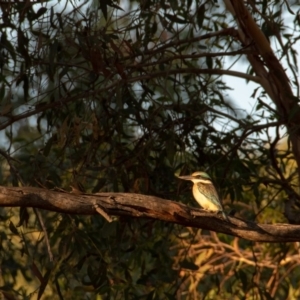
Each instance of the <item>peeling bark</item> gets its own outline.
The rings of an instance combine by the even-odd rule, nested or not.
[[[31,187],[0,187],[0,206],[5,207],[31,207],[68,214],[89,215],[98,214],[97,207],[101,207],[109,216],[126,216],[138,218],[150,218],[156,220],[174,223],[186,226],[205,229],[238,237],[257,242],[291,242],[300,241],[300,225],[280,224],[257,224],[253,222],[241,220],[237,218],[229,217],[230,223],[223,219],[221,215],[203,210],[189,207],[183,204],[173,201],[162,199],[157,197],[138,194],[122,193],[75,194],[59,191],[55,191]]]

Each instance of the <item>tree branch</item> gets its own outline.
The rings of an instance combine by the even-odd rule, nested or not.
[[[81,195],[55,191],[31,187],[6,187],[0,186],[0,207],[33,207],[62,213],[88,215],[98,214],[96,207],[100,207],[107,215],[122,216],[126,216],[138,218],[149,218],[178,224],[186,226],[205,229],[243,238],[248,240],[260,242],[289,242],[300,241],[300,226],[287,224],[257,224],[252,222],[230,217],[230,223],[224,220],[221,215],[194,208],[189,207],[181,203],[163,199],[157,197],[138,194],[120,193],[108,193],[86,194]],[[193,216],[197,213],[197,217]]]
[[[224,0],[226,7],[230,11],[237,21],[239,38],[243,46],[247,45],[253,50],[253,54],[258,51],[259,55],[248,54],[248,59],[252,66],[257,76],[260,77],[260,83],[268,94],[272,101],[276,104],[277,112],[280,117],[285,123],[287,127],[292,146],[293,153],[298,166],[298,174],[300,178],[300,139],[299,126],[300,112],[299,99],[295,96],[294,96],[290,81],[283,67],[273,51],[269,42],[264,34],[255,21],[245,4],[243,0]]]
[[[260,84],[260,78],[257,76],[250,75],[242,72],[229,70],[217,69],[210,69],[190,68],[184,68],[180,69],[174,69],[163,71],[154,72],[147,74],[129,78],[125,81],[130,82],[137,82],[135,81],[150,79],[160,77],[160,76],[165,77],[176,74],[195,74],[199,75],[202,74],[207,75],[205,74],[214,75],[226,75],[230,76],[237,77],[251,81]]]

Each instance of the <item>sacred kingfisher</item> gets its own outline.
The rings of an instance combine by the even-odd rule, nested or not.
[[[186,176],[178,176],[178,178],[185,180],[190,180],[194,183],[193,188],[193,195],[195,199],[200,205],[205,210],[221,212],[224,218],[228,221],[228,217],[225,213],[220,200],[217,192],[214,186],[210,177],[207,173],[203,172],[194,172],[193,174]]]

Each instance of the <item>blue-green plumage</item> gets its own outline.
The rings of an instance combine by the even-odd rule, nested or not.
[[[220,211],[223,210],[220,202],[219,197],[215,188],[213,185],[214,184],[207,184],[197,183],[195,184],[199,192],[204,195],[207,199],[212,202],[212,204],[216,206]]]

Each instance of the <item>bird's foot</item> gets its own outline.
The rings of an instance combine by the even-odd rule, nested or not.
[[[224,211],[221,210],[217,212],[218,214],[221,213],[223,217],[226,221],[230,223],[229,219],[228,218],[228,217]]]

